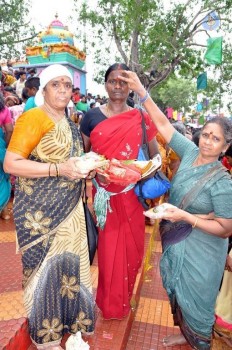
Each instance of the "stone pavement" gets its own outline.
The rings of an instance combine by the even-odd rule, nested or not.
[[[91,350],[164,350],[162,343],[162,338],[168,334],[179,332],[173,325],[172,318],[168,302],[167,296],[162,286],[158,266],[161,253],[161,247],[159,237],[154,227],[150,226],[146,226],[146,253],[144,258],[146,269],[141,269],[137,278],[132,304],[133,308],[129,316],[121,321],[115,320],[106,321],[102,317],[100,311],[96,308],[97,319],[96,324],[95,334],[87,338]],[[15,231],[14,223],[11,214],[11,220],[7,221],[0,219],[0,320],[0,350],[24,350],[33,349],[27,329],[27,324],[26,315],[23,304],[23,293],[21,287],[22,270],[20,254],[16,254]],[[92,279],[94,291],[96,291],[98,271],[97,264],[97,255],[91,268]],[[217,340],[214,340],[213,350],[229,350],[229,347]],[[177,346],[167,349],[174,350],[190,350],[190,346]],[[10,211],[12,215],[12,203],[10,203]]]

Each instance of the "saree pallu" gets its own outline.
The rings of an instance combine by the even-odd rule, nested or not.
[[[211,347],[212,329],[214,322],[214,307],[226,258],[227,240],[207,234],[195,228],[191,230],[190,225],[182,223],[179,230],[172,224],[168,224],[165,229],[161,221],[161,236],[163,252],[160,264],[160,268],[163,284],[168,294],[174,319],[174,323],[179,326],[182,333],[188,342],[194,349],[201,350],[209,350]],[[189,190],[196,185],[203,173],[207,171],[213,165],[206,165],[195,168],[182,168],[176,175],[173,181],[174,182],[170,196],[170,203],[177,205]],[[200,194],[196,197],[186,210],[192,213],[205,214],[213,211],[213,205],[210,199],[214,190],[214,186],[220,179],[216,177],[207,182],[201,190]]]
[[[137,274],[142,261],[144,251],[145,223],[143,209],[136,196],[133,189],[124,193],[120,193],[124,187],[111,183],[105,187],[97,180],[99,185],[104,187],[108,192],[119,193],[109,198],[112,211],[108,212],[105,226],[103,230],[99,229],[98,254],[98,262],[99,272],[96,302],[101,311],[105,319],[115,318],[120,320],[130,312],[130,303]],[[140,111],[134,110],[109,118],[98,124],[90,134],[90,139],[93,151],[104,155],[109,159],[136,159],[142,138],[141,118]],[[156,129],[146,115],[147,132],[149,141],[156,135]],[[93,188],[93,197],[96,192]]]
[[[74,333],[80,330],[84,333],[92,333],[94,328],[94,306],[92,295],[88,249],[85,221],[82,201],[81,197],[82,181],[78,180],[72,181],[63,177],[27,178],[21,177],[17,179],[14,208],[14,215],[19,246],[22,253],[24,301],[29,320],[29,328],[31,337],[38,349],[42,346],[58,345],[66,332]],[[45,134],[28,158],[37,162],[47,162],[56,163],[63,162],[71,156],[80,156],[82,151],[79,132],[74,123],[64,117],[55,127]]]
[[[6,143],[4,138],[4,134],[2,129],[0,126],[0,212],[5,207],[8,202],[10,198],[11,188],[10,179],[9,175],[4,172],[3,168],[3,164],[5,156],[6,148]]]

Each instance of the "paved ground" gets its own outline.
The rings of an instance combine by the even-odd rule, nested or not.
[[[160,350],[164,349],[162,342],[163,337],[167,335],[178,331],[173,325],[171,314],[166,294],[162,286],[158,266],[161,253],[161,248],[159,236],[154,234],[154,228],[150,226],[146,226],[146,252],[145,257],[147,272],[143,275],[142,269],[138,276],[136,285],[134,290],[133,305],[137,304],[136,311],[131,311],[130,315],[122,321],[106,321],[102,319],[101,314],[96,307],[97,320],[95,334],[88,339],[91,350]],[[9,221],[0,220],[0,320],[0,350],[27,350],[31,343],[28,335],[27,328],[26,314],[24,310],[21,285],[21,271],[22,271],[20,254],[16,254],[15,229],[12,217]],[[91,269],[94,292],[96,289],[98,272],[97,256]],[[229,350],[230,348],[219,341],[214,340],[213,350]],[[189,346],[177,346],[167,349],[174,350],[190,350]],[[154,235],[154,241],[151,239]]]

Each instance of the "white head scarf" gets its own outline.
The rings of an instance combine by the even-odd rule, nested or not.
[[[60,76],[66,76],[70,78],[72,83],[73,83],[73,78],[71,74],[67,68],[66,67],[59,64],[54,64],[47,67],[43,70],[39,76],[40,80],[40,86],[35,96],[35,104],[38,106],[40,106],[44,104],[44,98],[42,93],[44,88],[50,80],[51,80]]]

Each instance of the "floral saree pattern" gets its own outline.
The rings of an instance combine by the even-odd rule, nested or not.
[[[71,181],[64,177],[24,178],[17,178],[14,207],[14,215],[19,246],[22,255],[23,273],[24,301],[29,320],[29,327],[32,340],[35,344],[54,345],[59,344],[64,334],[68,332],[75,333],[79,330],[86,333],[92,333],[94,328],[94,307],[91,284],[86,230],[83,207],[81,196],[82,180]],[[74,123],[64,117],[61,121],[55,124],[54,128],[45,133],[38,144],[33,150],[28,158],[37,162],[46,162],[57,163],[65,161],[71,156],[80,156],[83,151],[80,135]],[[79,322],[80,314],[85,316]]]

